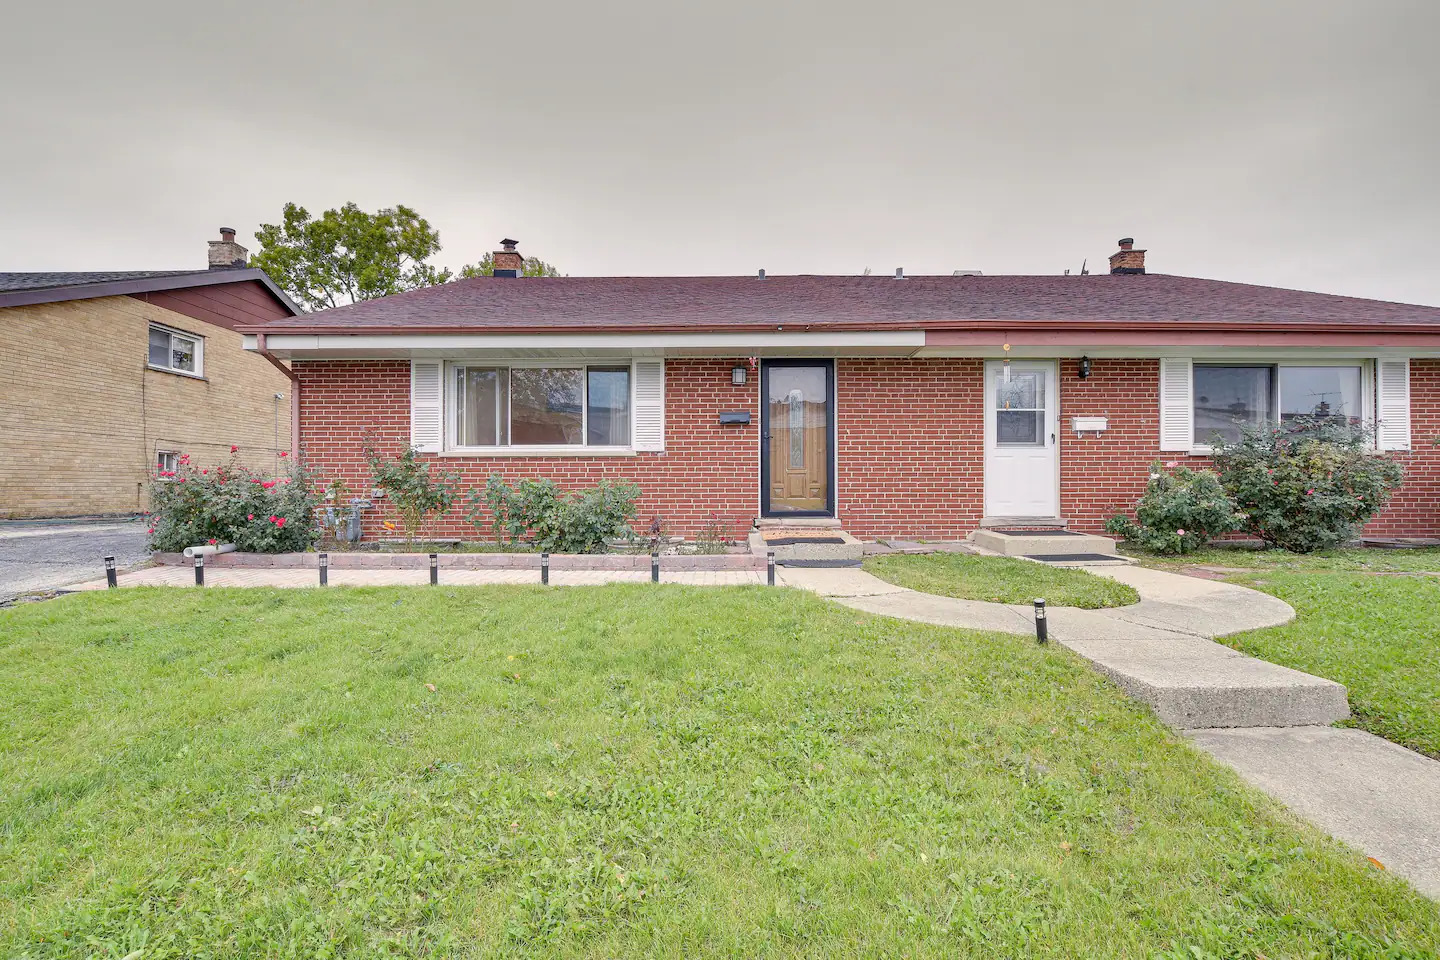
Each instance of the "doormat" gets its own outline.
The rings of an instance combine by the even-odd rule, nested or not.
[[[1027,559],[1043,562],[1095,562],[1099,561],[1119,563],[1125,562],[1115,555],[1111,555],[1091,553],[1078,553],[1076,554],[1061,554],[1025,555]]]
[[[815,537],[791,536],[764,540],[767,546],[819,545],[845,544],[844,538],[819,536]]]
[[[1085,536],[1079,532],[1058,528],[1040,529],[1008,529],[992,528],[990,532],[1011,536]]]

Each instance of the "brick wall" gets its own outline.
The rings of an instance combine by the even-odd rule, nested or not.
[[[423,458],[460,474],[461,490],[482,488],[489,474],[496,471],[510,481],[544,476],[568,487],[587,486],[603,478],[635,481],[643,489],[637,526],[644,530],[657,515],[670,533],[694,534],[713,512],[737,534],[747,529],[758,512],[758,377],[741,387],[731,385],[731,360],[673,360],[666,363],[666,451],[629,456],[463,457],[427,455]],[[367,431],[372,431],[377,449],[395,454],[409,444],[409,361],[301,361],[294,366],[301,379],[301,435],[303,455],[329,479],[343,478],[353,496],[369,489],[369,471],[362,455]],[[430,535],[473,537],[480,533],[463,519],[464,508],[457,508],[435,525]],[[752,424],[720,426],[717,417],[722,410],[750,410]],[[366,513],[365,536],[384,534],[380,524],[390,514],[382,501],[382,511]]]
[[[159,450],[188,451],[197,464],[224,460],[235,443],[251,466],[271,470],[276,461],[275,426],[278,412],[279,448],[288,449],[290,441],[290,381],[264,359],[242,349],[240,334],[125,295],[0,309],[6,343],[0,361],[0,517],[34,517],[136,512],[144,508],[144,484]],[[204,336],[203,380],[147,369],[149,322]],[[284,394],[278,408],[273,394]]]
[[[1411,451],[1396,455],[1405,466],[1406,482],[1387,507],[1366,529],[1367,533],[1380,536],[1440,535],[1440,359],[1411,360],[1410,386],[1411,392]]]
[[[838,360],[837,365],[837,510],[847,532],[863,537],[898,535],[957,538],[977,529],[983,510],[983,361],[978,359],[913,360],[901,359]]]
[[[1106,519],[1118,511],[1131,509],[1144,490],[1150,464],[1155,460],[1182,462],[1197,468],[1212,466],[1208,458],[1160,452],[1158,429],[1158,360],[1094,360],[1090,378],[1080,381],[1075,360],[1061,361],[1061,512],[1075,530],[1102,532]],[[1365,530],[1372,535],[1440,535],[1440,447],[1431,441],[1440,435],[1440,360],[1418,360],[1411,363],[1412,451],[1396,455],[1406,467],[1406,483],[1385,510]],[[1070,416],[1107,415],[1110,428],[1100,437],[1077,438],[1069,426]]]
[[[961,537],[977,527],[983,512],[983,364],[981,360],[842,359],[837,362],[837,511],[847,531],[859,536]],[[546,475],[568,486],[588,485],[603,477],[634,480],[644,489],[639,525],[659,514],[671,533],[692,535],[713,511],[738,532],[759,512],[758,377],[742,388],[730,385],[729,360],[672,360],[667,362],[667,451],[630,457],[427,457],[461,473],[463,488],[479,488],[493,470],[511,480]],[[1207,465],[1205,458],[1160,454],[1158,435],[1158,361],[1094,359],[1091,378],[1079,380],[1075,360],[1061,361],[1061,513],[1075,529],[1100,533],[1108,516],[1132,506],[1143,492],[1150,462],[1158,458]],[[362,451],[366,429],[373,429],[380,448],[398,452],[408,441],[409,365],[403,361],[300,362],[302,443],[307,457],[330,477],[344,477],[352,493],[369,487]],[[1440,534],[1440,449],[1430,439],[1440,435],[1440,360],[1412,363],[1412,414],[1416,451],[1403,456],[1409,476],[1406,487],[1368,531],[1377,534]],[[1078,415],[1107,416],[1110,428],[1100,437],[1076,438],[1067,418]],[[458,509],[433,532],[445,536],[475,536]],[[721,428],[716,421],[721,410],[750,410],[754,423]],[[367,536],[380,532],[378,514],[367,517]]]

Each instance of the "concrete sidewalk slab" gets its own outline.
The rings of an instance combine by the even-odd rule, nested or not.
[[[1362,731],[1324,727],[1288,727],[1193,731],[1191,737],[1198,746],[1237,770],[1244,779],[1285,803],[1290,809],[1373,858],[1429,896],[1440,899],[1440,763]]]
[[[906,590],[896,592],[832,598],[843,605],[866,612],[943,626],[962,624],[968,629],[1013,633],[1034,631],[1024,618],[1003,605],[935,596]]]

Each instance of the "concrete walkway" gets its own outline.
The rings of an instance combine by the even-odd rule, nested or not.
[[[1079,654],[1201,747],[1301,815],[1374,858],[1430,896],[1440,898],[1440,764],[1366,733],[1326,726],[1349,715],[1344,686],[1247,656],[1213,641],[1213,637],[1290,622],[1296,613],[1280,600],[1243,587],[1131,566],[1097,566],[1084,569],[1132,585],[1142,597],[1138,604],[1100,611],[1052,606],[1048,615],[1050,640]],[[881,580],[857,568],[788,568],[777,570],[777,583],[808,590],[861,611],[945,626],[1034,636],[1033,607],[956,599],[916,592]],[[312,569],[232,568],[207,568],[206,586],[316,587],[319,575]],[[329,582],[335,586],[427,585],[428,569],[330,569]],[[538,584],[538,570],[492,569],[441,569],[441,585]],[[763,571],[662,572],[662,582],[710,586],[765,583]],[[121,575],[121,586],[195,587],[192,568],[159,566]],[[551,570],[551,586],[648,581],[649,571]],[[104,578],[65,587],[69,590],[105,589]]]
[[[1083,569],[1133,586],[1142,598],[1136,605],[1095,611],[1058,607],[1048,609],[1049,639],[1075,651],[1199,746],[1300,815],[1367,854],[1429,896],[1440,899],[1440,763],[1362,731],[1327,726],[1349,715],[1344,686],[1241,654],[1210,638],[1290,622],[1295,610],[1274,597],[1242,587],[1134,566],[1096,566]],[[899,618],[962,628],[1034,635],[1033,607],[938,597],[896,586],[857,569],[785,569],[780,576],[785,584],[815,591],[852,608]]]
[[[1049,638],[1079,653],[1133,696],[1149,704],[1165,722],[1178,729],[1328,724],[1349,714],[1343,685],[1246,656],[1209,638],[1289,622],[1295,611],[1276,598],[1237,586],[1137,567],[1106,565],[1084,569],[1129,584],[1141,594],[1139,604],[1096,611],[1054,606],[1048,609]],[[1035,635],[1033,607],[948,598],[917,592],[883,581],[859,569],[785,568],[781,576],[786,584],[809,589],[859,610],[941,625]]]

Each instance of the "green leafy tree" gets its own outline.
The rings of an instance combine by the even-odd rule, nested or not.
[[[442,248],[438,232],[412,209],[402,205],[369,213],[352,202],[314,218],[304,207],[287,202],[280,224],[262,224],[254,236],[262,247],[250,263],[262,269],[297,302],[314,311],[448,282],[453,273],[425,262]]]
[[[560,277],[561,273],[554,266],[535,257],[526,257],[523,261],[521,275],[525,277]],[[493,256],[487,252],[476,264],[462,266],[457,275],[457,279],[466,279],[493,276],[494,271]]]

